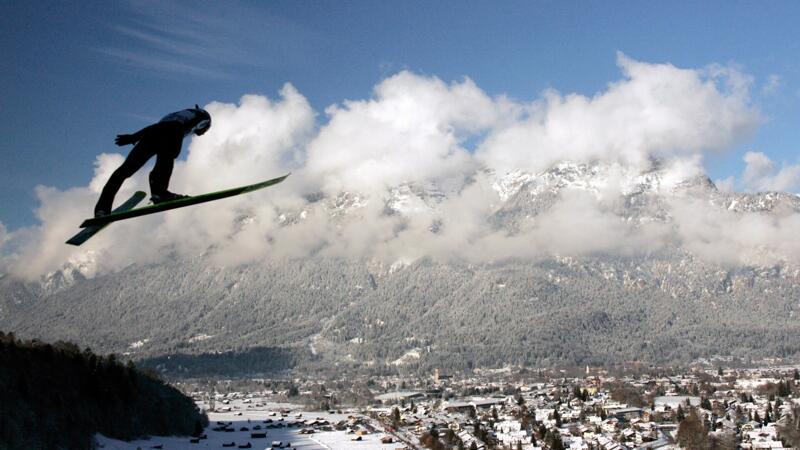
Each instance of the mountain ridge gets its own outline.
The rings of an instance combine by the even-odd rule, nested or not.
[[[686,362],[700,356],[723,353],[749,358],[765,353],[784,357],[798,354],[800,346],[792,337],[800,328],[796,315],[800,293],[800,269],[791,261],[765,259],[769,263],[737,264],[708,261],[686,248],[669,246],[649,251],[621,253],[598,251],[581,255],[545,254],[474,261],[423,256],[410,260],[323,256],[265,259],[233,267],[213,266],[206,261],[213,248],[193,257],[170,256],[162,263],[132,265],[114,273],[99,273],[90,253],[81,254],[62,269],[33,284],[0,277],[0,329],[49,340],[68,339],[107,352],[117,352],[136,359],[160,358],[166,355],[241,352],[261,347],[289,351],[292,367],[426,370],[436,366],[458,370],[481,366],[570,363],[599,365],[619,361],[639,360],[655,363]],[[540,174],[482,172],[466,178],[463,186],[406,183],[389,189],[382,199],[345,191],[333,197],[315,195],[304,210],[284,211],[276,220],[290,228],[318,212],[308,209],[319,205],[335,221],[355,220],[361,208],[381,206],[384,215],[401,219],[419,214],[432,218],[429,233],[439,233],[449,225],[436,222],[436,209],[482,175],[497,195],[496,207],[487,219],[497,231],[512,237],[523,232],[573,192],[604,202],[611,218],[640,227],[674,224],[673,198],[687,199],[730,214],[778,217],[800,212],[800,196],[788,193],[722,193],[703,173],[681,179],[659,169],[618,177],[619,168],[564,163]]]

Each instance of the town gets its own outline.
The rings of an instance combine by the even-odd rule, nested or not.
[[[588,366],[579,373],[554,370],[511,369],[477,370],[468,376],[450,376],[437,371],[425,377],[399,376],[329,379],[191,381],[178,384],[208,413],[215,431],[231,431],[245,421],[252,436],[267,437],[252,431],[254,422],[259,429],[292,429],[293,442],[308,435],[322,448],[452,449],[593,450],[652,449],[787,449],[800,447],[800,374],[796,366],[757,368],[726,368],[722,366],[650,373],[640,370],[626,375]]]

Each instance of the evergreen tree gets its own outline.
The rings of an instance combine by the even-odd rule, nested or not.
[[[563,450],[565,449],[562,438],[556,429],[548,432],[545,436],[545,442],[547,443],[551,450]]]
[[[688,415],[680,422],[677,437],[679,444],[684,448],[688,450],[705,450],[709,448],[709,443],[708,434],[706,430],[703,426],[702,422],[695,408],[691,408]]]
[[[779,384],[779,393],[778,395],[782,397],[787,397],[791,396],[791,386],[789,382],[781,380]]]
[[[678,422],[682,422],[685,418],[685,414],[680,404],[679,403],[676,413],[676,419]]]
[[[454,431],[452,429],[448,428],[447,428],[444,434],[444,439],[447,444],[452,445],[455,443],[458,438]]]
[[[581,399],[581,391],[579,386],[575,385],[573,389],[573,393],[572,394],[573,398]]]
[[[786,441],[788,445],[783,445],[786,447],[800,447],[800,408],[796,404],[788,414],[786,422],[779,427],[779,434],[782,440]]]
[[[129,440],[143,435],[156,434],[195,434],[208,423],[206,416],[199,411],[192,400],[157,378],[137,369],[134,364],[120,362],[113,354],[106,357],[96,355],[88,349],[81,351],[74,343],[58,342],[52,345],[37,341],[18,341],[10,334],[0,336],[0,449],[64,448],[91,448],[94,434],[100,433],[116,439]]]
[[[392,411],[392,419],[393,425],[397,428],[400,426],[401,422],[401,415],[399,409],[395,406]]]

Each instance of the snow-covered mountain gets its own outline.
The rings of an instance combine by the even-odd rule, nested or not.
[[[24,283],[5,277],[0,278],[0,329],[49,340],[68,339],[93,348],[145,358],[171,354],[234,351],[262,348],[291,352],[291,365],[398,366],[459,368],[510,363],[537,364],[559,362],[595,364],[636,359],[657,362],[683,361],[714,353],[785,356],[800,352],[796,337],[800,327],[800,270],[790,262],[730,265],[710,261],[679,245],[647,254],[551,255],[530,260],[514,258],[480,264],[422,258],[402,264],[368,258],[316,257],[265,261],[232,268],[211,267],[202,256],[176,259],[157,264],[131,266],[119,272],[99,275],[92,253],[84,253],[37,283]],[[435,216],[442,205],[481,178],[496,197],[488,224],[513,235],[576,191],[603,204],[604,211],[633,227],[654,223],[675,227],[676,201],[700,202],[710,212],[777,217],[800,213],[800,196],[788,193],[732,193],[719,191],[707,176],[694,173],[682,178],[661,167],[638,173],[612,166],[563,163],[541,173],[479,171],[457,184],[406,183],[388,188],[382,197],[350,192],[311,195],[305,208],[282,212],[277,219],[281,226],[293,227],[320,210],[336,221],[356,220],[363,208],[379,207],[385,216],[408,217],[423,213]]]
[[[644,219],[666,220],[664,201],[673,197],[692,197],[707,201],[713,206],[741,213],[768,213],[783,209],[800,212],[800,195],[780,192],[746,193],[731,193],[719,191],[712,181],[704,173],[678,179],[663,170],[655,169],[637,173],[629,171],[621,174],[615,171],[616,167],[597,165],[562,163],[547,171],[537,174],[513,171],[497,178],[493,186],[506,205],[501,209],[522,203],[535,204],[534,211],[540,211],[550,205],[564,189],[574,189],[589,192],[600,198],[613,182],[618,188],[610,192],[620,194],[625,200],[621,213]],[[651,212],[652,216],[642,215],[646,211]]]

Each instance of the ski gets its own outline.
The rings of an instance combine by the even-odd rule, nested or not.
[[[65,243],[72,245],[79,246],[88,240],[108,225],[108,222],[86,227],[67,241]],[[126,201],[120,206],[113,210],[113,213],[118,213],[131,210],[145,198],[147,194],[141,191],[136,191],[133,196]]]
[[[257,190],[280,183],[287,178],[290,174],[254,184],[211,193],[168,201],[139,208],[122,211],[116,210],[109,215],[85,220],[79,227],[86,228],[108,224],[117,221],[184,207],[226,198]]]

